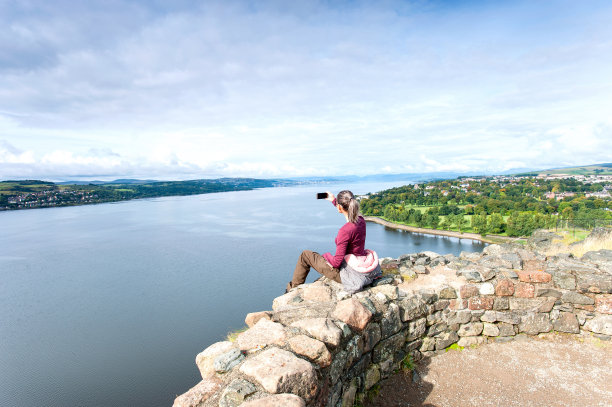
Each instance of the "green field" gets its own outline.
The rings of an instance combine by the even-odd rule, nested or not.
[[[605,164],[600,164],[584,166],[553,169],[537,172],[541,175],[553,175],[557,174],[580,175],[612,175],[612,163],[603,163]]]

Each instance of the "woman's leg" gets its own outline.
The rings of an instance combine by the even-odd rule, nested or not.
[[[311,267],[321,274],[334,281],[341,283],[340,277],[338,269],[332,267],[319,253],[308,250],[304,250],[301,254],[297,262],[292,279],[287,288],[292,288],[304,283]]]

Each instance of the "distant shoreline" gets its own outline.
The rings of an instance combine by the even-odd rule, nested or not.
[[[364,216],[365,221],[376,223],[391,228],[410,232],[442,236],[453,237],[461,239],[469,239],[491,244],[496,242],[498,240],[513,241],[517,239],[502,236],[490,236],[495,239],[495,240],[473,233],[462,233],[453,231],[422,228],[404,225],[390,222],[378,217],[370,216]]]

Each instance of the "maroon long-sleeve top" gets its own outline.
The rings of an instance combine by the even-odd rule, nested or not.
[[[339,268],[346,254],[353,254],[356,256],[362,256],[366,255],[364,248],[365,247],[366,231],[366,224],[365,220],[362,216],[358,216],[356,223],[347,222],[340,228],[335,239],[336,249],[335,256],[328,252],[322,256],[335,268]],[[334,199],[332,203],[336,207],[336,200]]]

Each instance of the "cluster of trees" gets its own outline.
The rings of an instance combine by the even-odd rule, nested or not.
[[[528,178],[502,182],[485,179],[467,182],[462,180],[440,181],[422,184],[417,187],[410,185],[392,189],[369,195],[361,204],[362,212],[366,215],[381,216],[391,221],[406,223],[420,227],[439,228],[449,230],[471,231],[482,234],[506,234],[510,236],[523,236],[531,234],[535,229],[554,227],[560,219],[574,226],[590,228],[599,225],[612,223],[612,200],[585,196],[585,192],[602,191],[602,184],[584,184],[573,179],[549,181],[544,181]],[[550,192],[573,192],[575,196],[568,196],[560,200],[546,198]]]

